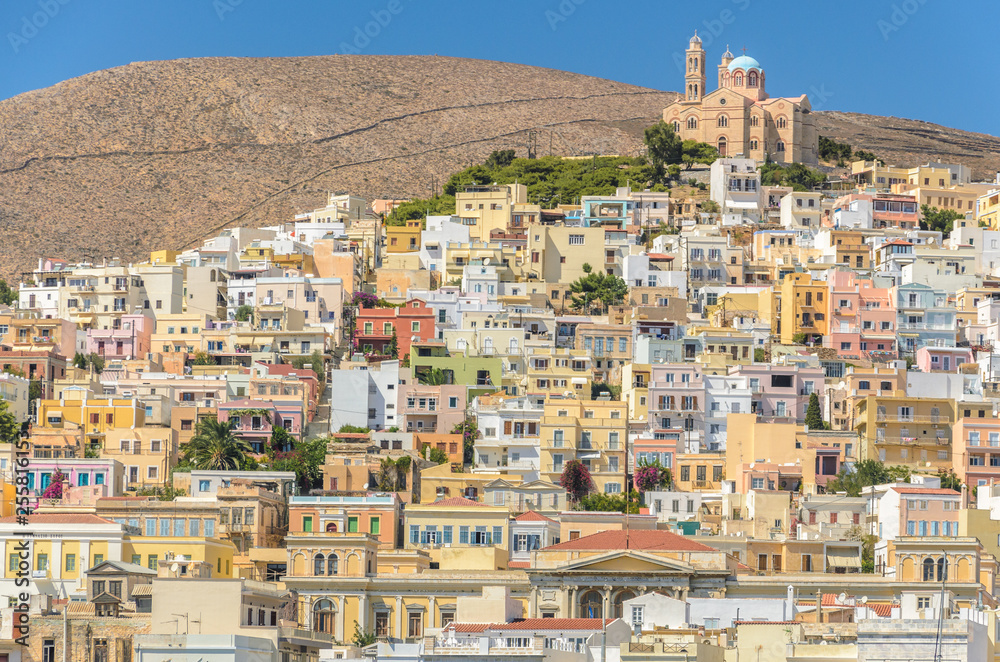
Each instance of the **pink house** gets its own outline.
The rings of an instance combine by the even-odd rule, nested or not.
[[[224,422],[233,417],[236,421],[234,432],[237,436],[249,442],[255,454],[263,454],[275,427],[284,427],[294,438],[301,438],[303,430],[303,413],[301,403],[242,399],[218,404],[218,419]]]
[[[916,351],[915,360],[916,367],[922,372],[957,372],[960,364],[965,363],[974,363],[972,350],[968,347],[942,347],[925,345]]]
[[[836,269],[829,273],[831,310],[829,333],[824,340],[826,346],[835,349],[842,358],[860,358],[869,356],[896,358],[897,349],[896,338],[896,299],[889,288],[875,287],[871,279],[859,277],[855,271]]]
[[[154,324],[152,319],[141,314],[129,314],[121,316],[119,328],[103,329],[92,328],[87,330],[87,353],[101,356],[108,360],[144,357],[150,351],[151,335]]]

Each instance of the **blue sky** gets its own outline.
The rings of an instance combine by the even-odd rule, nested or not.
[[[815,109],[852,111],[917,119],[1000,136],[999,93],[995,78],[996,29],[1000,22],[1000,4],[995,0],[842,0],[835,2],[768,0],[658,0],[628,2],[600,0],[506,0],[502,2],[421,0],[0,0],[0,99],[90,72],[138,61],[210,56],[288,56],[321,55],[353,50],[367,54],[433,54],[507,61],[565,70],[665,90],[682,90],[682,75],[675,62],[695,28],[704,39],[710,65],[714,66],[728,43],[737,56],[743,47],[763,64],[771,95],[809,94]]]

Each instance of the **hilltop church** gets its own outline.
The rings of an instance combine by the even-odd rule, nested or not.
[[[706,94],[706,53],[696,32],[690,41],[686,54],[685,97],[664,109],[663,118],[683,138],[709,143],[717,148],[721,156],[740,156],[762,161],[768,158],[774,162],[816,164],[818,160],[818,140],[807,96],[769,98],[765,88],[765,73],[757,60],[745,54],[735,58],[727,48],[718,67],[718,89]]]

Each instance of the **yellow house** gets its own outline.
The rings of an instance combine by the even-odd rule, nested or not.
[[[589,469],[594,485],[594,491],[615,494],[623,492],[625,459],[625,442],[628,418],[625,403],[621,401],[562,399],[549,399],[545,403],[540,436],[540,478],[558,483],[566,464],[574,460],[579,460]]]
[[[6,595],[16,595],[21,589],[15,590],[17,577],[27,577],[39,588],[31,592],[45,591],[38,583],[44,579],[58,595],[69,596],[85,589],[84,572],[105,560],[121,561],[124,539],[123,525],[91,514],[37,513],[29,516],[27,525],[19,524],[14,516],[0,518],[0,540],[4,541],[4,570],[0,583]],[[29,545],[20,544],[25,539],[31,540]]]
[[[100,445],[108,431],[116,429],[127,429],[145,426],[145,407],[135,398],[96,397],[88,390],[76,388],[68,388],[63,391],[61,400],[40,400],[38,407],[38,420],[41,427],[59,429],[69,426],[75,426],[83,429],[89,444]]]
[[[419,251],[421,246],[421,234],[423,222],[420,220],[408,220],[404,226],[386,226],[386,249],[387,253],[399,253]]]
[[[854,407],[853,424],[861,440],[858,459],[875,459],[890,465],[903,465],[926,471],[949,471],[952,467],[952,428],[956,419],[954,400],[943,398],[908,397],[896,390],[890,395],[871,394],[858,399]]]
[[[443,498],[456,497],[462,497],[472,500],[481,499],[485,492],[486,485],[498,479],[502,478],[513,485],[521,485],[522,479],[517,475],[505,475],[498,472],[485,472],[479,471],[471,473],[454,472],[450,463],[446,463],[429,467],[420,471],[420,486],[421,504],[429,504]]]
[[[187,352],[191,353],[199,350],[202,343],[201,333],[206,327],[209,317],[205,314],[178,313],[180,314],[166,314],[157,316],[155,333],[152,334],[150,346],[153,352]]]
[[[159,487],[165,485],[169,478],[170,470],[178,462],[179,448],[177,440],[178,432],[170,427],[136,427],[111,429],[106,432],[104,445],[100,452],[100,457],[118,460],[124,467],[127,485],[136,487],[145,486]]]
[[[433,561],[446,562],[450,570],[459,567],[468,569],[503,570],[507,568],[507,552],[509,548],[509,531],[510,511],[505,505],[493,506],[460,497],[452,497],[428,504],[410,505],[406,510],[404,549],[426,550]]]
[[[792,344],[794,335],[803,334],[824,336],[828,335],[829,306],[828,285],[825,281],[813,281],[807,273],[792,273],[786,275],[780,286],[780,313],[772,319],[772,330],[780,335],[781,343]]]
[[[976,220],[981,224],[985,224],[992,230],[996,230],[1000,229],[1000,188],[980,196],[976,201]]]
[[[510,223],[513,206],[527,204],[527,187],[523,184],[508,184],[506,185],[479,185],[469,186],[455,194],[456,214],[462,218],[462,223],[470,228],[470,239],[487,241],[494,230],[506,231]]]
[[[527,358],[527,383],[525,391],[531,398],[562,398],[566,397],[589,398],[591,391],[590,387],[593,379],[593,361],[588,351],[583,349],[540,347]]]
[[[150,569],[158,569],[159,560],[181,555],[190,560],[208,563],[212,568],[212,576],[220,578],[233,578],[233,561],[236,549],[232,542],[213,537],[193,536],[126,536],[122,545],[122,560],[137,565],[143,565]]]
[[[622,388],[623,396],[628,404],[628,415],[630,420],[646,420],[649,414],[648,405],[648,391],[651,375],[651,365],[628,362],[622,368]]]
[[[585,275],[583,265],[588,263],[595,272],[603,270],[606,257],[606,240],[604,227],[585,227],[536,225],[527,229],[527,251],[528,261],[526,265],[527,278],[549,283],[570,283]]]

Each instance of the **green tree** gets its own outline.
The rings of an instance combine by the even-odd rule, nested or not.
[[[640,507],[639,493],[633,490],[627,496],[620,494],[590,493],[581,498],[577,505],[580,510],[600,512],[616,512],[625,513],[627,507],[629,514],[638,514]]]
[[[653,166],[653,179],[657,182],[665,182],[666,166],[679,163],[681,159],[682,149],[682,140],[674,131],[672,126],[662,120],[644,130],[644,141],[648,149],[649,156]]]
[[[582,309],[585,314],[589,313],[591,306],[596,302],[600,302],[602,312],[607,312],[609,307],[621,304],[627,295],[628,287],[624,280],[614,275],[610,275],[602,271],[594,272],[589,264],[584,263],[583,268],[585,275],[579,278],[570,285],[571,305],[572,309]]]
[[[209,352],[199,350],[195,353],[192,361],[193,365],[215,365],[216,361],[215,357],[208,353]]]
[[[503,168],[512,164],[516,155],[515,150],[495,150],[490,155],[483,165],[492,170]]]
[[[849,496],[859,497],[865,487],[893,482],[904,482],[908,480],[910,475],[909,469],[904,466],[887,467],[879,460],[865,459],[854,463],[853,467],[842,466],[836,477],[827,484],[827,493],[844,492]]]
[[[445,384],[446,382],[446,377],[444,371],[439,368],[432,368],[426,371],[420,372],[417,375],[418,381],[422,384],[435,386]]]
[[[41,382],[39,379],[32,379],[29,383],[29,400],[33,401],[41,398],[42,396],[43,390]]]
[[[823,420],[818,394],[814,392],[810,394],[805,419],[805,424],[811,430],[822,430],[826,428]]]
[[[685,140],[682,144],[681,155],[681,161],[687,164],[701,163],[709,165],[715,161],[719,156],[716,148],[709,144],[692,140]]]
[[[393,332],[389,343],[386,350],[386,354],[393,359],[397,359],[399,351],[398,339],[395,327],[393,327]]]
[[[942,488],[947,489],[952,489],[961,492],[963,485],[961,481],[953,471],[944,472],[942,471],[937,475],[940,479]]]
[[[0,399],[0,442],[5,443],[12,443],[17,441],[20,435],[21,426],[16,419],[15,415],[10,412],[7,400]]]
[[[700,204],[700,207],[703,212],[711,214],[715,214],[720,211],[720,207],[716,201],[710,200],[706,200]]]
[[[372,645],[377,642],[376,634],[372,631],[366,631],[362,630],[358,622],[355,620],[354,630],[354,634],[352,638],[352,643],[359,648],[364,648]]]
[[[196,424],[196,433],[182,449],[184,459],[196,469],[209,470],[234,470],[243,469],[248,466],[252,449],[249,443],[234,434],[235,421],[222,422],[215,418],[205,418]]]
[[[10,306],[16,303],[18,299],[18,294],[16,290],[10,287],[5,279],[0,279],[0,304]]]
[[[73,367],[81,369],[86,369],[87,365],[87,361],[86,356],[79,352],[75,352],[73,359]]]
[[[292,471],[296,473],[296,478],[302,493],[307,493],[312,489],[322,486],[322,468],[325,460],[329,439],[325,438],[316,438],[295,444],[292,450],[288,452],[276,452],[267,469],[278,471]]]
[[[454,426],[451,432],[453,434],[462,434],[463,438],[463,463],[472,465],[475,441],[482,436],[475,418],[468,418]]]
[[[833,161],[841,163],[851,158],[852,150],[850,145],[846,143],[839,143],[832,139],[820,135],[818,139],[819,157],[825,161]]]
[[[439,465],[447,463],[450,459],[446,451],[436,447],[432,447],[428,444],[425,444],[422,450],[422,454],[430,461],[434,462]]]
[[[371,429],[367,427],[356,426],[348,424],[344,424],[339,428],[338,433],[349,433],[354,434],[367,433],[371,431]]]
[[[235,313],[235,318],[237,321],[244,322],[249,321],[253,313],[254,309],[252,305],[243,304],[238,307]]]
[[[884,165],[884,161],[876,156],[873,152],[861,150],[856,150],[853,155],[852,159],[856,160],[872,162],[877,162],[882,165]]]
[[[668,180],[679,181],[681,176],[681,170],[680,165],[676,164],[672,164],[667,167],[667,174]]]
[[[572,460],[565,465],[562,472],[559,483],[567,492],[572,502],[578,503],[593,490],[594,484],[589,471],[585,465],[578,460]]]
[[[944,210],[924,204],[920,208],[922,229],[941,232],[946,235],[952,231],[955,220],[964,218],[963,214],[955,210],[945,209]]]
[[[766,353],[765,349],[759,347],[754,349],[754,363],[762,363],[766,362]]]
[[[295,441],[293,436],[281,426],[273,427],[271,436],[269,442],[269,448],[272,454],[291,451]]]

